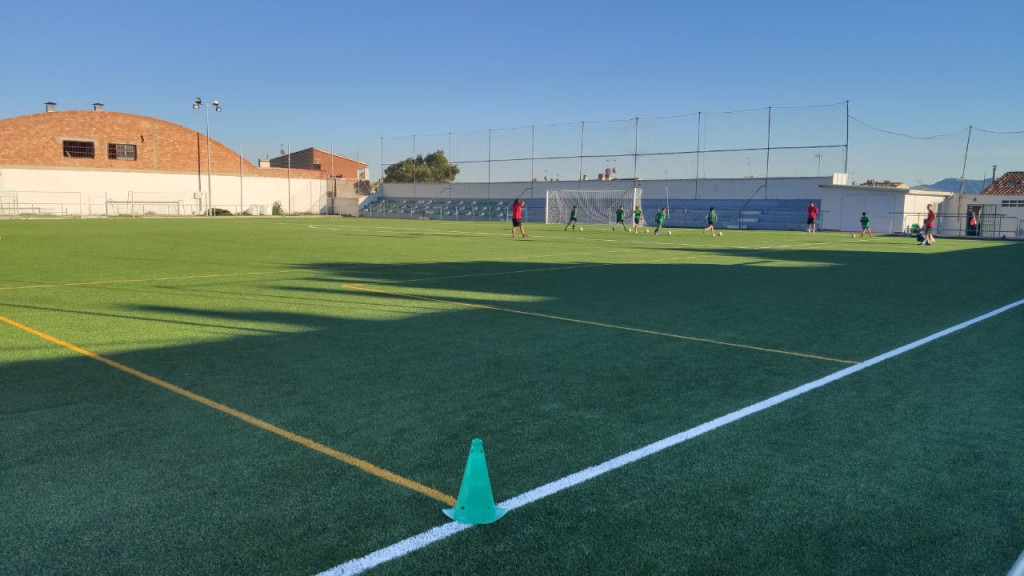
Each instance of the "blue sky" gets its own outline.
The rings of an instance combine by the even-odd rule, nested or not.
[[[205,131],[204,119],[190,107],[193,97],[220,98],[225,110],[212,119],[212,137],[237,150],[242,145],[247,158],[278,153],[282,142],[299,149],[313,144],[368,161],[374,174],[379,173],[381,137],[478,131],[484,129],[850,101],[851,115],[872,126],[915,136],[958,132],[973,124],[994,131],[1024,131],[1024,3],[1015,0],[962,2],[868,1],[856,3],[820,1],[740,2],[736,1],[518,2],[340,2],[263,3],[226,1],[202,3],[78,2],[10,3],[3,8],[0,47],[0,118],[39,112],[44,101],[57,101],[60,109],[85,109],[98,100],[110,110],[149,115]],[[960,173],[948,150],[963,150],[964,135],[931,141],[910,141],[881,135],[856,124],[851,129],[851,167],[856,179],[883,178],[929,182]],[[966,175],[976,179],[997,160],[1006,169],[1024,169],[1024,136],[992,137],[988,145],[982,133]]]

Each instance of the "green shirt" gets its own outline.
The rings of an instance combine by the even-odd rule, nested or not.
[[[869,227],[869,217],[865,214],[860,220],[860,222],[863,228],[865,228]]]
[[[617,221],[623,221],[625,210],[620,208],[616,211],[616,215]]]
[[[712,210],[708,213],[707,218],[708,224],[712,224],[716,222],[718,217],[717,216],[716,212]]]
[[[656,220],[657,224],[661,224],[665,221],[666,214],[664,210],[662,210],[657,213]]]
[[[642,219],[643,214],[642,210],[638,208],[634,210],[634,217],[637,221],[638,220]]]
[[[573,219],[577,218],[577,209],[574,207],[571,212],[570,218]]]

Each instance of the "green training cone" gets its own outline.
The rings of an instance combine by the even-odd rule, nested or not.
[[[506,509],[496,507],[493,497],[483,446],[482,440],[475,438],[472,442],[455,508],[443,509],[444,513],[455,521],[466,524],[487,524],[497,521],[507,513]]]

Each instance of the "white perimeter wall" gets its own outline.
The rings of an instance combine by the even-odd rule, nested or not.
[[[947,195],[940,193],[926,195],[903,189],[840,185],[849,178],[845,173],[825,177],[768,178],[766,194],[764,179],[718,179],[642,180],[637,183],[642,190],[645,201],[661,199],[725,199],[736,200],[759,199],[804,199],[820,202],[819,227],[827,230],[860,231],[861,212],[869,212],[873,233],[897,233],[903,230],[907,212],[923,212],[926,204],[940,204]],[[506,199],[517,197],[543,199],[547,190],[571,189],[604,190],[625,190],[633,187],[634,180],[613,180],[609,181],[583,181],[488,183],[424,184],[383,184],[378,193],[385,197],[403,198]]]
[[[75,215],[95,215],[129,213],[127,202],[134,202],[136,213],[148,212],[159,214],[199,214],[206,208],[207,176],[203,175],[201,184],[197,174],[20,168],[0,168],[0,197],[7,203],[13,195],[17,196],[18,210]],[[279,201],[285,213],[318,212],[325,201],[325,182],[320,179],[291,178],[289,196],[289,180],[285,178],[216,175],[212,176],[212,205],[235,213],[244,212],[270,214],[273,203]],[[201,190],[204,195],[201,204],[193,195]],[[115,202],[108,205],[107,200]]]
[[[580,188],[591,190],[625,190],[633,188],[635,184],[643,189],[645,197],[665,198],[714,199],[731,199],[764,198],[764,179],[722,179],[642,180],[638,182],[624,179],[607,181],[556,181],[485,183],[425,184],[383,184],[378,193],[386,197],[407,198],[484,198],[506,199],[518,197],[543,199],[547,190],[575,189]],[[819,185],[832,183],[832,177],[812,178],[772,178],[768,180],[769,198],[817,198],[820,194]]]

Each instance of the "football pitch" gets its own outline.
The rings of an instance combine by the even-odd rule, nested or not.
[[[848,234],[732,231],[718,238],[690,229],[656,237],[587,224],[583,232],[527,223],[528,239],[512,241],[508,224],[303,218],[0,221],[0,574],[338,574],[365,571],[374,574],[1007,574],[1024,545],[1024,243],[943,239],[924,247],[909,238],[852,239]],[[470,441],[483,439],[495,500],[512,511],[496,523],[464,529],[440,513],[457,498]]]

